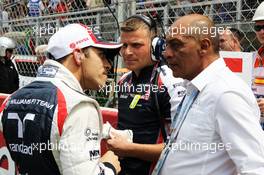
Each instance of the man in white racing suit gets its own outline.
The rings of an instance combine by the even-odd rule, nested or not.
[[[86,96],[83,91],[89,89],[96,90],[105,84],[107,77],[107,72],[111,67],[108,59],[112,59],[119,52],[120,44],[114,43],[106,43],[97,39],[94,33],[85,26],[81,24],[69,24],[61,29],[52,36],[49,41],[47,50],[49,59],[44,62],[43,66],[39,68],[37,78],[33,82],[12,94],[3,104],[0,110],[0,131],[3,132],[7,147],[12,157],[16,164],[20,174],[35,175],[113,175],[120,171],[120,167],[118,158],[113,152],[109,151],[101,157],[100,154],[100,143],[102,135],[102,119],[98,103],[94,100]]]

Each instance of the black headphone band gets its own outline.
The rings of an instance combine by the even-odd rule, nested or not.
[[[150,30],[153,29],[154,29],[154,30],[157,35],[157,29],[156,22],[152,18],[145,15],[140,14],[137,14],[130,16],[127,20],[134,18],[138,19],[142,21],[148,26],[149,26]]]

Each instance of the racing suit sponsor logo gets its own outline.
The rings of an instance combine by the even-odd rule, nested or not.
[[[32,157],[33,153],[33,150],[32,145],[28,146],[23,144],[9,144],[9,146],[10,150],[14,152],[18,152],[22,154],[31,155]]]
[[[54,78],[57,73],[59,68],[55,66],[47,65],[43,66],[41,66],[38,70],[38,74],[37,76],[43,77],[47,77]]]
[[[99,134],[97,130],[95,131],[94,131],[89,128],[87,128],[84,133],[87,138],[85,139],[88,141],[97,141],[99,136]]]
[[[100,158],[100,151],[98,150],[91,150],[90,152],[89,150],[90,160],[95,160]]]
[[[38,99],[12,99],[9,104],[16,105],[24,104],[29,105],[38,105],[42,107],[46,107],[46,108],[51,110],[54,106],[54,105],[49,103],[49,102]]]
[[[91,129],[89,128],[86,129],[84,135],[85,133],[85,136],[89,137],[91,133]]]

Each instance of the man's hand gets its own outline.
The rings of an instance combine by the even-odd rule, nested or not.
[[[143,160],[152,161],[157,161],[164,146],[164,144],[163,143],[157,144],[148,144],[132,143],[127,140],[128,139],[124,137],[115,133],[114,132],[110,139],[107,140],[107,144],[109,149],[111,150],[120,157],[135,157]]]
[[[101,162],[108,162],[112,164],[114,166],[117,173],[117,174],[121,171],[120,162],[119,163],[118,158],[112,151],[108,151],[101,157],[100,161],[101,159]]]
[[[112,133],[112,134],[111,138],[107,140],[107,144],[108,148],[120,157],[124,157],[128,156],[130,146],[134,143],[132,143],[128,142],[127,138],[125,138],[122,136],[115,133]]]

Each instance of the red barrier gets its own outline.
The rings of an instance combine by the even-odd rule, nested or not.
[[[0,93],[0,106],[2,104],[8,95],[9,94],[6,94]]]
[[[3,136],[2,132],[0,132],[0,174],[6,174],[15,175],[14,172],[14,163],[11,158],[10,155],[7,150],[5,142]],[[107,120],[112,126],[116,127],[117,121],[117,109],[110,108],[106,108],[102,107],[101,110],[103,118],[103,119],[104,124]],[[101,147],[101,151],[103,155],[105,153],[107,149],[106,146],[105,141],[102,141]],[[1,94],[0,92],[0,106],[9,94]]]

